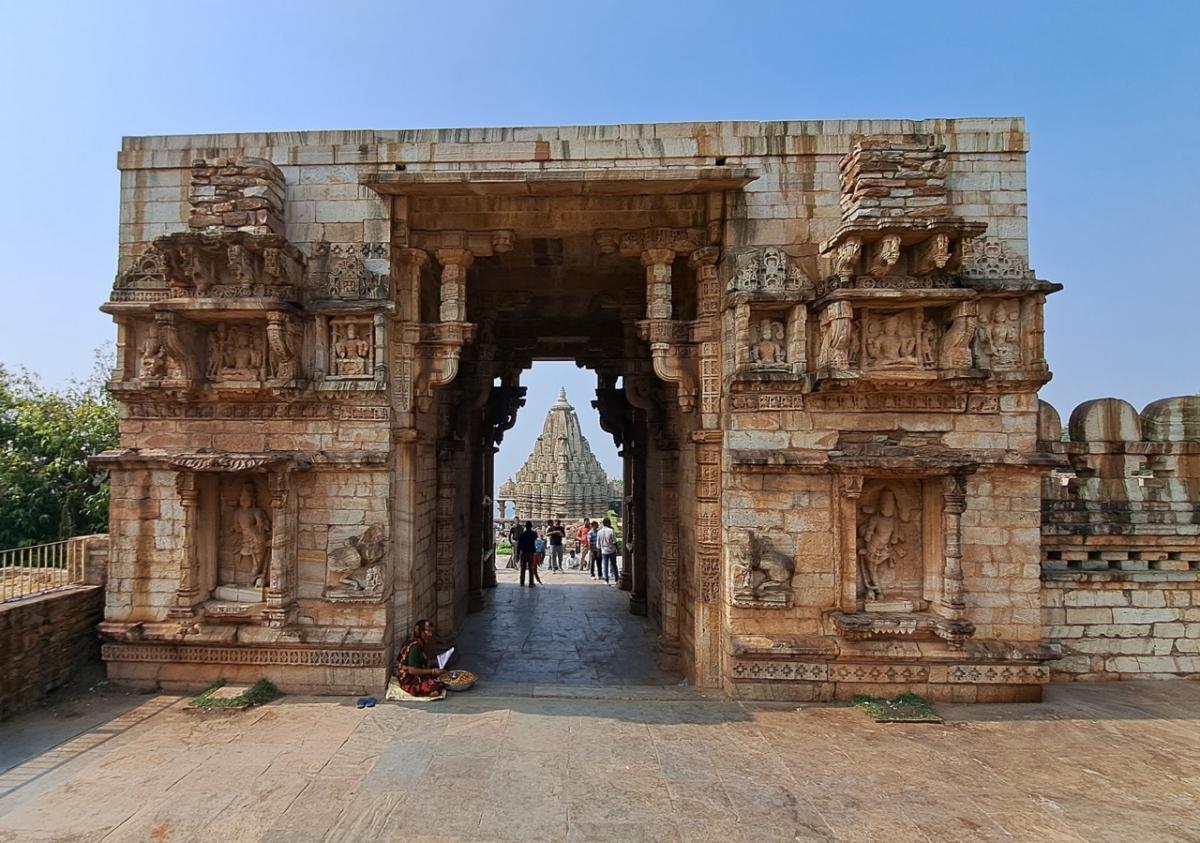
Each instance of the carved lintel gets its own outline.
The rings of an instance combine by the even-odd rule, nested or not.
[[[882,278],[888,274],[898,261],[900,255],[901,239],[899,234],[888,234],[872,245],[868,270],[871,275],[877,278]]]
[[[601,253],[609,254],[617,252],[626,257],[639,257],[643,251],[654,249],[665,249],[681,254],[688,254],[709,244],[710,240],[709,234],[704,228],[692,227],[688,228],[655,227],[641,230],[601,230],[596,232],[595,241]]]

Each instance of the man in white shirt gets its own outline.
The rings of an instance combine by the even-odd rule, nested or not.
[[[619,573],[617,565],[617,545],[615,532],[612,528],[610,519],[604,518],[597,539],[601,556],[603,576],[606,583],[609,583],[610,573],[612,578],[612,584],[616,586],[619,582]]]

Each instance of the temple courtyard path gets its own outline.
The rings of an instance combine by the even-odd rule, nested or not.
[[[185,710],[187,699],[173,695],[101,696],[82,706],[69,702],[9,720],[0,732],[0,841],[381,841],[446,840],[764,841],[775,840],[900,841],[1179,841],[1199,839],[1200,767],[1200,683],[1177,682],[1052,686],[1043,705],[939,705],[945,724],[875,724],[854,708],[668,699],[580,699],[463,693],[439,702],[358,709],[344,699],[291,697],[242,713],[203,716]]]
[[[472,670],[479,678],[478,690],[488,693],[563,692],[563,687],[577,687],[586,695],[599,688],[625,690],[622,696],[633,696],[642,685],[660,699],[668,686],[679,686],[683,675],[660,670],[657,664],[658,629],[649,619],[629,614],[630,593],[591,578],[587,573],[568,570],[561,573],[541,571],[542,585],[532,588],[519,586],[518,571],[505,568],[503,556],[497,574],[498,586],[485,592],[485,608],[469,616],[457,640],[459,666]],[[698,697],[692,689],[681,689],[679,696],[690,699]]]

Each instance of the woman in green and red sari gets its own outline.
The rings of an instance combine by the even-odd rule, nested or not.
[[[433,636],[432,623],[426,620],[420,620],[414,625],[412,638],[402,647],[395,670],[395,675],[404,691],[412,696],[427,697],[436,697],[444,694],[445,686],[438,678],[445,674],[444,670],[437,667],[436,662],[428,657],[427,648]]]

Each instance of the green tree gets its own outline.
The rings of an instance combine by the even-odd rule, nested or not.
[[[0,365],[0,548],[22,546],[107,530],[108,484],[102,474],[89,468],[87,458],[117,444],[117,424],[115,407],[103,387],[103,360],[98,353],[96,370],[86,382],[75,382],[60,390],[46,389],[29,373],[14,374]]]

